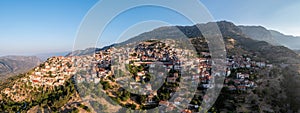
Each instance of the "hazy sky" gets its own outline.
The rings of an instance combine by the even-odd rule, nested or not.
[[[42,53],[68,51],[72,50],[73,44],[76,37],[77,31],[82,21],[86,14],[99,0],[0,0],[0,55],[7,55],[15,54],[24,55]],[[215,20],[227,20],[239,25],[261,25],[266,27],[269,29],[277,30],[288,35],[296,35],[300,36],[300,17],[299,13],[300,9],[300,0],[288,0],[284,1],[274,0],[201,0],[201,1],[211,13]],[[134,24],[139,22],[153,19],[165,21],[172,25],[182,25],[191,24],[184,17],[169,10],[161,8],[148,6],[140,8],[133,9],[126,12],[116,18],[114,22],[110,23],[103,34],[103,38],[99,42],[99,47],[113,42],[108,38],[113,37],[117,37]],[[194,8],[186,7],[192,10]],[[148,28],[144,30],[151,30]]]

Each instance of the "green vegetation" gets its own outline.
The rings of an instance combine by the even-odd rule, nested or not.
[[[91,112],[91,110],[86,106],[82,104],[78,104],[78,107],[83,109],[87,111],[87,112]]]
[[[52,90],[44,90],[41,92],[35,92],[31,94],[31,98],[32,97],[30,101],[20,102],[14,102],[8,98],[3,98],[3,102],[4,103],[0,104],[0,112],[13,112],[18,111],[22,112],[26,111],[35,106],[39,106],[49,108],[54,112],[60,112],[61,108],[67,104],[67,103],[74,95],[76,91],[75,88],[74,83],[70,78],[65,84],[64,86],[56,87]]]
[[[3,90],[4,88],[11,87],[13,85],[14,81],[19,80],[21,78],[25,77],[25,74],[19,74],[19,75],[11,77],[5,80],[5,82],[1,82],[0,80],[0,90]]]
[[[107,111],[108,107],[106,105],[102,105],[102,104],[96,101],[91,101],[90,103],[92,107],[93,107],[95,111],[102,113],[107,113]]]

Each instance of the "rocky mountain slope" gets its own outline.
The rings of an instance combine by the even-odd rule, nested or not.
[[[279,45],[279,44],[275,38],[274,40],[274,38],[270,31],[265,28],[261,26],[239,26],[239,27],[246,36],[251,38],[255,40],[261,41],[265,41],[273,45]]]
[[[260,109],[265,109],[259,112],[287,112],[292,110],[296,113],[299,109],[299,104],[293,104],[300,100],[296,99],[300,97],[299,85],[295,85],[300,83],[299,79],[299,72],[298,74],[300,60],[299,56],[293,51],[286,47],[280,46],[275,46],[263,41],[259,41],[253,40],[246,35],[239,35],[245,32],[236,33],[240,31],[228,32],[226,27],[233,26],[227,24],[231,24],[233,23],[223,22],[218,24],[222,28],[226,28],[221,30],[224,38],[230,37],[237,41],[234,49],[227,49],[229,55],[232,50],[237,49],[242,49],[242,50],[235,51],[231,53],[236,54],[243,50],[247,53],[252,53],[254,59],[264,61],[271,63],[274,67],[270,70],[262,70],[258,72],[262,74],[259,79],[257,89],[251,93],[245,95],[241,94],[235,96],[240,96],[248,98],[257,98],[256,95],[260,99],[248,103],[258,104]],[[250,105],[248,104],[244,104],[248,102],[241,102],[241,105]],[[286,84],[292,85],[289,83],[295,83],[292,87]],[[223,107],[227,110],[229,108]],[[243,109],[243,107],[237,107]],[[293,91],[293,93],[289,92]],[[228,45],[229,43],[225,44]],[[223,105],[224,104],[218,104]]]
[[[273,45],[281,45],[289,48],[290,49],[295,50],[299,50],[300,48],[300,43],[299,45],[300,39],[300,37],[293,36],[289,35],[286,35],[274,30],[269,30],[261,26],[238,26],[246,36],[255,40],[261,41],[265,41]]]
[[[3,79],[9,76],[10,75],[16,74],[23,73],[31,69],[41,63],[41,60],[39,58],[32,56],[3,56],[5,57],[0,57],[0,78]]]
[[[277,31],[271,30],[270,31],[270,32],[274,38],[276,41],[277,39],[277,42],[283,45],[292,49],[299,50],[300,48],[300,43],[299,45],[300,41],[300,37],[288,35],[285,35]]]

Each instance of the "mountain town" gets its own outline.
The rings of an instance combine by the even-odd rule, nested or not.
[[[99,112],[121,112],[126,108],[130,110],[138,110],[142,111],[159,107],[161,111],[170,112],[199,112],[205,109],[201,106],[206,103],[210,103],[214,101],[211,94],[207,94],[208,90],[218,87],[214,83],[217,78],[224,77],[222,85],[222,89],[219,96],[216,101],[208,111],[211,112],[273,112],[278,111],[287,112],[289,108],[297,108],[296,104],[292,105],[293,100],[284,103],[276,100],[289,98],[294,96],[293,93],[289,94],[285,94],[283,90],[290,91],[290,89],[284,89],[280,84],[292,87],[290,83],[294,83],[292,79],[284,78],[286,72],[295,72],[291,68],[296,66],[287,63],[275,64],[279,61],[289,59],[285,62],[295,61],[292,56],[280,57],[276,54],[264,57],[263,52],[274,51],[272,52],[285,51],[289,55],[295,55],[284,48],[273,46],[263,42],[259,43],[240,35],[239,31],[231,31],[233,24],[226,22],[219,22],[218,25],[223,26],[221,30],[226,44],[227,54],[225,60],[213,59],[207,47],[207,43],[204,38],[190,38],[186,40],[176,38],[156,39],[150,39],[142,41],[136,41],[123,45],[116,45],[105,49],[94,51],[93,54],[72,56],[59,56],[48,58],[48,60],[38,66],[27,72],[11,78],[5,83],[1,84],[0,107],[0,112]],[[220,72],[213,71],[214,64],[219,60],[225,64],[225,68],[219,68]],[[182,96],[191,96],[193,90],[189,87],[195,87],[196,91],[189,101]],[[253,43],[263,49],[251,48]],[[278,96],[278,94],[287,95],[292,96]],[[272,98],[267,98],[267,95],[272,95]],[[177,97],[172,100],[169,100],[173,97]],[[273,106],[272,103],[278,103]]]
[[[214,87],[211,81],[213,77],[211,68],[212,62],[209,52],[201,52],[201,58],[191,57],[187,60],[187,55],[194,56],[191,50],[186,50],[178,48],[175,40],[168,39],[163,41],[155,40],[150,40],[140,43],[134,48],[118,47],[118,49],[113,47],[103,51],[99,51],[92,55],[69,57],[53,57],[48,59],[47,61],[26,74],[26,76],[14,82],[12,87],[4,89],[1,93],[3,95],[14,102],[32,101],[35,97],[30,94],[33,92],[42,92],[46,90],[52,90],[65,84],[69,80],[74,77],[77,85],[84,83],[102,84],[103,90],[111,98],[115,98],[118,104],[124,107],[128,107],[132,109],[145,109],[154,108],[158,106],[165,106],[167,111],[176,111],[175,106],[181,105],[182,98],[178,97],[174,103],[168,101],[172,94],[180,89],[188,91],[185,87],[179,87],[179,81],[191,81],[196,79],[200,81],[199,85],[195,84],[199,89],[194,98],[184,112],[198,111],[201,110],[200,103],[209,101],[209,97],[205,94],[205,90]],[[227,68],[223,76],[227,76],[223,86],[233,93],[242,91],[243,92],[248,92],[252,90],[256,87],[255,81],[257,77],[254,71],[263,68],[272,68],[272,65],[265,62],[259,62],[251,60],[251,58],[245,55],[243,56],[229,56],[226,60]],[[157,61],[161,62],[168,76],[164,78],[163,71],[153,76],[164,84],[161,88],[153,90],[151,84],[149,82],[151,78],[152,71],[148,68],[155,67]],[[127,81],[126,77],[116,78],[116,76],[130,75],[129,78],[133,79],[129,86],[132,90],[140,89],[138,87],[144,84],[143,88],[139,91],[149,95],[143,96],[135,95],[123,89],[117,82],[124,78]],[[197,69],[191,76],[183,76],[180,70],[188,67]],[[124,71],[128,69],[128,73]],[[124,58],[119,56],[126,56]]]

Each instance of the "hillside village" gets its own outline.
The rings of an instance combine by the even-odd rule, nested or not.
[[[44,64],[42,64],[26,74],[26,76],[15,82],[11,88],[5,88],[1,93],[5,94],[6,96],[7,97],[16,102],[20,102],[26,100],[24,99],[30,98],[30,93],[36,91],[40,92],[43,90],[48,89],[52,89],[58,86],[62,86],[66,83],[64,82],[68,80],[76,73],[75,69],[72,65],[72,58],[70,57],[52,57],[47,60]]]
[[[198,58],[198,60],[194,60],[190,63],[186,62],[184,64],[178,59],[185,59],[175,54],[182,53],[188,53],[188,51],[184,51],[181,49],[175,50],[174,47],[175,43],[171,41],[163,46],[170,46],[169,48],[153,49],[153,47],[150,47],[153,42],[145,42],[137,45],[136,48],[129,49],[121,48],[116,49],[113,56],[108,56],[114,50],[110,49],[104,52],[100,52],[95,55],[95,60],[93,56],[89,61],[93,61],[92,66],[96,66],[96,69],[90,67],[92,73],[82,75],[77,78],[78,83],[85,82],[91,82],[98,83],[102,81],[105,91],[112,97],[117,97],[118,93],[116,92],[123,91],[117,83],[121,79],[114,79],[116,75],[112,72],[117,72],[116,70],[129,70],[129,73],[124,75],[130,74],[135,83],[131,82],[129,88],[135,88],[141,91],[145,91],[145,94],[149,94],[142,104],[138,104],[137,100],[115,99],[119,101],[119,104],[129,107],[132,107],[127,104],[134,105],[133,109],[137,109],[141,107],[140,105],[162,105],[168,107],[167,111],[171,111],[174,110],[174,106],[180,104],[180,98],[177,99],[176,103],[171,103],[165,100],[157,100],[159,90],[153,90],[151,84],[147,84],[141,89],[137,86],[140,86],[144,83],[148,81],[149,73],[153,73],[148,69],[151,67],[155,67],[155,61],[162,61],[168,72],[172,70],[176,71],[166,78],[165,82],[178,84],[180,77],[184,80],[197,79],[197,78],[201,81],[200,89],[205,90],[212,87],[211,80],[213,77],[211,74],[211,61],[210,54],[206,52],[202,52],[203,58]],[[257,62],[250,59],[252,58],[245,56],[231,56],[226,59],[227,68],[225,76],[227,76],[224,83],[225,88],[227,88],[231,91],[246,91],[254,89],[256,86],[254,77],[254,73],[249,71],[231,72],[232,70],[243,69],[251,69],[256,70],[262,68],[270,68],[273,66],[271,64],[267,64],[264,62]],[[182,69],[185,65],[198,68],[195,74],[189,77],[181,77],[181,73],[177,72],[178,70]],[[190,104],[189,109],[196,111],[200,109],[198,104],[201,103],[202,99],[200,99],[200,102],[196,102],[197,104]],[[118,65],[118,68],[114,67],[111,63],[115,62],[123,63],[127,64],[127,69],[125,65],[124,66]],[[177,92],[176,88],[169,87],[168,89],[172,92]],[[163,73],[161,73],[156,76],[159,80]],[[204,93],[199,93],[198,92],[199,96],[205,97]],[[85,71],[86,68],[81,64],[81,68]],[[111,57],[116,57],[117,60],[113,61]],[[158,46],[163,44],[159,42]],[[160,53],[156,53],[157,49]],[[122,58],[116,56],[123,56]],[[127,59],[129,60],[123,60],[123,58]],[[172,96],[170,93],[168,97]],[[182,86],[181,89],[185,89]],[[206,100],[207,103],[210,100]],[[122,72],[123,74],[126,72]]]
[[[199,111],[201,102],[209,102],[209,96],[205,95],[205,90],[214,87],[211,81],[215,78],[212,75],[212,60],[208,52],[201,52],[199,59],[192,50],[179,48],[176,41],[172,40],[165,40],[161,41],[155,40],[148,41],[137,43],[133,48],[121,47],[115,47],[102,51],[97,51],[94,55],[90,55],[69,57],[51,57],[47,61],[26,74],[26,76],[14,82],[12,86],[1,91],[0,100],[5,96],[15,102],[20,102],[27,100],[34,99],[34,97],[30,96],[31,92],[42,92],[45,90],[50,90],[63,85],[69,80],[74,77],[77,85],[83,83],[102,84],[104,92],[119,104],[132,109],[147,109],[159,106],[164,106],[166,111],[171,111],[176,110],[175,107],[186,101],[180,97],[176,98],[174,102],[167,101],[176,91],[186,91],[183,95],[189,91],[188,87],[179,87],[178,83],[182,82],[198,87],[198,93],[184,112]],[[240,91],[248,91],[256,88],[255,75],[255,70],[263,68],[272,68],[272,65],[265,62],[260,62],[254,61],[246,55],[241,56],[228,56],[226,60],[227,68],[221,76],[226,76],[223,86],[233,93]],[[148,96],[141,96],[135,95],[121,88],[119,82],[123,82],[131,79],[135,80],[130,82],[128,87],[143,93]],[[164,73],[155,71],[156,62],[162,62],[163,67],[168,74],[165,79]],[[159,80],[163,85],[160,89],[155,89],[152,84],[148,83],[152,79]],[[195,70],[189,75],[182,75],[181,70]],[[195,80],[199,81],[200,85],[193,83]],[[150,75],[154,73],[158,74],[153,77]]]

